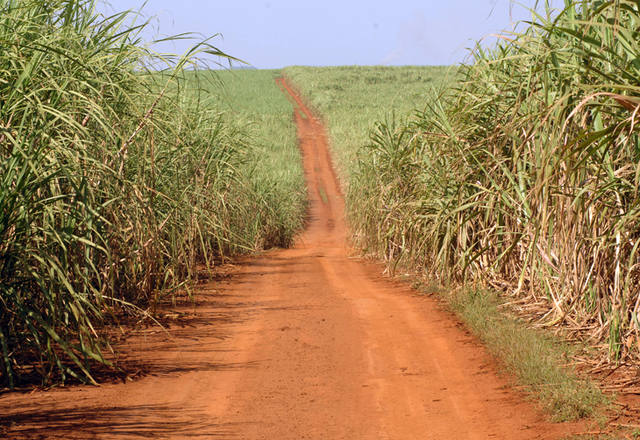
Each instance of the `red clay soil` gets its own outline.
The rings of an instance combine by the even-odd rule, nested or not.
[[[106,384],[99,387],[77,386],[27,394],[10,393],[0,396],[0,437],[14,438],[109,439],[161,438],[296,439],[557,439],[577,428],[572,424],[552,424],[529,400],[511,388],[509,379],[498,374],[496,364],[474,338],[434,300],[419,295],[404,284],[381,277],[379,267],[354,258],[346,242],[346,228],[343,216],[343,199],[331,165],[324,128],[284,81],[280,81],[281,88],[292,96],[311,202],[309,225],[293,249],[276,250],[237,263],[229,278],[203,285],[197,292],[199,306],[177,310],[190,318],[183,327],[170,328],[170,336],[156,329],[139,330],[122,348],[130,360],[143,361],[150,374],[125,383]]]

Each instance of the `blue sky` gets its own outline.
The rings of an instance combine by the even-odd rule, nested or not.
[[[488,45],[492,40],[491,34],[511,29],[515,21],[530,18],[531,13],[511,0],[327,0],[321,1],[275,0],[148,0],[142,10],[145,17],[151,19],[151,26],[145,36],[147,40],[185,32],[194,32],[207,36],[222,34],[213,41],[218,48],[259,68],[278,68],[290,65],[437,65],[457,63],[464,60],[473,42],[483,38]],[[105,13],[140,8],[145,0],[109,0],[108,4],[100,7]],[[161,51],[182,52],[188,47],[183,43],[158,46]],[[521,0],[519,4],[532,6],[536,0]]]

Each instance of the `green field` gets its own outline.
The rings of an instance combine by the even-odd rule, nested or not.
[[[431,66],[397,67],[372,66],[307,67],[293,66],[285,68],[282,72],[303,95],[311,105],[326,121],[331,141],[331,146],[336,158],[336,164],[344,186],[348,184],[348,176],[357,162],[357,153],[361,147],[369,142],[369,133],[375,122],[396,117],[398,121],[405,120],[417,109],[424,107],[455,75],[456,67]]]
[[[291,244],[295,234],[301,229],[306,205],[306,194],[299,150],[297,144],[296,129],[291,116],[292,106],[274,81],[282,73],[278,70],[235,70],[231,71],[204,71],[197,74],[201,86],[207,89],[208,97],[204,99],[203,105],[220,108],[231,122],[241,127],[250,147],[248,162],[243,166],[250,177],[246,181],[259,196],[264,206],[255,213],[264,216],[264,220],[257,220],[256,228],[261,228],[255,236],[254,249],[275,246],[287,247]]]

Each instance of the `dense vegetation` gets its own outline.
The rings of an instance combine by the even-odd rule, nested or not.
[[[92,382],[90,366],[105,362],[103,327],[125,312],[143,313],[148,306],[187,288],[198,276],[198,265],[210,266],[214,261],[229,254],[289,243],[302,217],[301,172],[293,140],[293,128],[285,126],[289,111],[279,117],[288,145],[287,182],[268,167],[276,160],[273,145],[259,140],[261,131],[248,126],[251,115],[240,116],[224,110],[207,90],[218,88],[210,73],[185,72],[199,53],[226,56],[205,41],[183,57],[154,55],[138,40],[142,26],[126,27],[127,12],[105,18],[95,12],[95,0],[3,0],[0,9],[0,382],[11,387],[26,378],[40,377],[45,383],[73,377]],[[276,113],[288,105],[284,99]]]
[[[457,85],[407,122],[378,122],[368,146],[362,150],[349,182],[349,215],[361,244],[382,256],[393,266],[407,263],[443,283],[464,282],[493,287],[508,293],[547,325],[564,325],[608,346],[611,360],[637,354],[640,341],[640,198],[640,153],[638,116],[640,107],[640,3],[628,0],[567,1],[563,10],[537,17],[524,31],[505,36],[493,50],[475,49],[473,63],[460,67]]]

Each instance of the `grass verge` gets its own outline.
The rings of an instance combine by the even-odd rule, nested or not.
[[[489,350],[501,363],[506,371],[516,376],[519,383],[523,385],[537,398],[548,413],[552,415],[554,421],[569,421],[597,416],[607,407],[608,399],[595,384],[588,379],[579,377],[562,366],[570,361],[575,348],[546,332],[533,329],[518,319],[500,310],[501,301],[499,295],[491,292],[464,288],[443,291],[439,294],[445,299],[453,311],[464,321],[466,325],[486,346]]]

